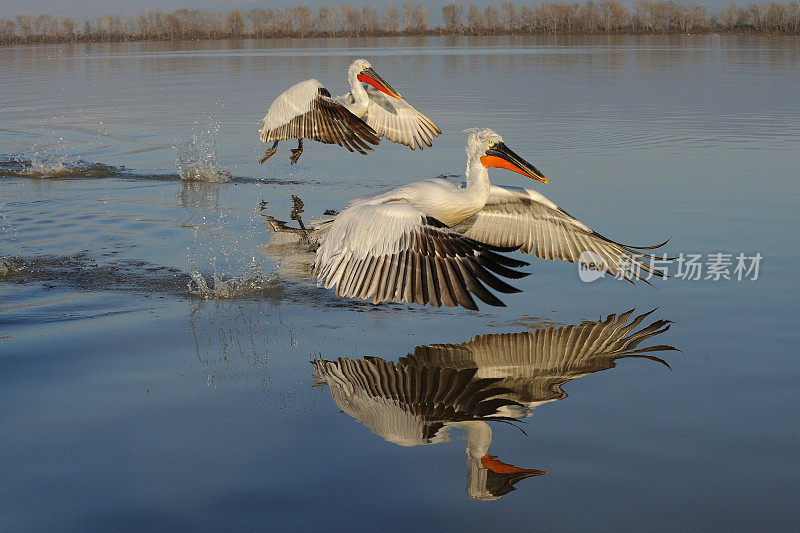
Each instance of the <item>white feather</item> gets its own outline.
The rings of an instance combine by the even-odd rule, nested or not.
[[[311,79],[296,84],[280,94],[270,106],[259,130],[262,142],[267,141],[264,137],[267,132],[286,124],[294,118],[310,111],[313,103],[323,86],[317,79]]]
[[[426,146],[430,147],[433,139],[441,133],[440,129],[427,117],[403,99],[389,97],[371,86],[367,86],[366,91],[369,101],[362,119],[376,131],[378,135],[391,141],[403,144],[413,149],[418,146],[421,150]]]

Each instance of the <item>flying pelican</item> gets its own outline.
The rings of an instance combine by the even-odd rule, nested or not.
[[[369,62],[363,59],[356,59],[348,69],[348,80],[352,91],[341,97],[333,98],[328,90],[316,79],[307,80],[294,85],[279,96],[271,104],[259,130],[261,142],[275,141],[260,160],[262,164],[277,151],[278,141],[298,138],[298,149],[291,149],[290,163],[295,165],[303,150],[303,139],[307,138],[328,144],[336,144],[365,155],[367,151],[372,151],[370,144],[377,145],[380,141],[379,137],[408,146],[413,150],[417,147],[432,146],[431,141],[442,132],[435,123],[404,100],[401,95],[376,73]]]
[[[385,192],[352,200],[335,218],[324,221],[313,228],[309,238],[321,243],[316,251],[313,273],[319,285],[329,289],[335,285],[337,296],[366,299],[373,298],[373,303],[391,301],[477,309],[471,293],[489,305],[504,306],[482,283],[502,293],[520,292],[497,277],[519,278],[528,274],[515,270],[528,264],[501,254],[517,249],[544,258],[583,262],[586,252],[596,259],[588,265],[632,282],[636,278],[646,281],[643,273],[664,276],[645,260],[654,257],[643,252],[663,245],[636,247],[620,244],[597,233],[534,190],[489,184],[489,167],[505,168],[546,184],[547,180],[541,172],[507,147],[500,135],[490,129],[472,130],[467,139],[466,185],[457,186],[443,179],[419,181]]]
[[[417,346],[412,354],[402,357],[395,363],[376,357],[359,359],[339,358],[335,361],[313,360],[317,385],[327,385],[336,406],[387,441],[406,447],[448,442],[450,428],[461,428],[467,432],[467,493],[474,499],[493,500],[514,489],[514,484],[522,478],[548,473],[541,470],[519,468],[500,461],[488,451],[493,438],[490,423],[531,417],[536,407],[568,396],[561,387],[571,380],[614,367],[617,360],[625,358],[645,358],[670,366],[650,353],[677,349],[668,345],[639,346],[645,341],[668,331],[670,322],[666,320],[648,321],[653,311],[632,318],[632,310],[602,320],[574,325],[537,328],[533,331],[480,335],[466,342]]]

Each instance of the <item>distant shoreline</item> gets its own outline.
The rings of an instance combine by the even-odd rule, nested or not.
[[[345,5],[319,7],[315,13],[308,7],[238,10],[214,13],[190,9],[181,9],[170,13],[153,10],[133,18],[107,14],[92,21],[79,21],[70,17],[20,15],[12,20],[0,20],[0,45],[61,43],[166,41],[175,42],[239,39],[318,38],[507,35],[674,35],[719,34],[768,36],[783,35],[800,35],[800,5],[797,1],[758,3],[743,7],[728,3],[719,12],[708,14],[704,6],[683,4],[666,0],[639,0],[629,9],[617,0],[586,1],[582,3],[549,2],[519,7],[509,2],[483,8],[473,5],[451,4],[441,7],[443,25],[430,28],[428,8],[420,4],[404,4],[400,10],[393,6],[356,8]]]
[[[617,36],[699,36],[720,35],[765,37],[800,36],[800,32],[779,32],[711,29],[704,31],[686,33],[676,32],[612,32],[579,33],[575,32],[529,33],[514,32],[492,33],[448,33],[438,28],[419,33],[408,33],[404,32],[365,34],[358,35],[338,34],[331,35],[318,33],[307,34],[302,37],[294,35],[282,35],[263,37],[256,37],[252,35],[203,37],[175,39],[160,37],[152,37],[146,38],[135,36],[123,36],[118,39],[96,39],[89,37],[81,37],[70,39],[57,39],[16,41],[10,42],[0,41],[0,46],[56,44],[125,43],[171,42],[175,43],[196,42],[210,42],[228,40],[262,40],[319,39],[337,38],[344,39],[361,39],[395,37],[493,37],[513,36],[522,37],[535,36],[594,37]]]

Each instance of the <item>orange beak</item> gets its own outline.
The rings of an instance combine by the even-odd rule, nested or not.
[[[546,475],[550,472],[541,470],[520,468],[497,460],[497,456],[486,454],[481,459],[481,464],[486,468],[496,473],[504,474],[521,473],[531,473],[535,475]]]
[[[384,80],[370,67],[362,70],[362,72],[357,75],[357,79],[374,87],[384,93],[390,96],[398,99],[402,99],[402,96],[395,90]]]
[[[546,183],[548,182],[547,178],[534,166],[526,161],[501,142],[496,144],[487,150],[485,155],[480,158],[483,165],[487,168],[491,167],[507,169],[533,179]]]

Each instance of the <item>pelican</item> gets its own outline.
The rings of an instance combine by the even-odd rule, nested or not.
[[[293,86],[277,97],[270,106],[259,130],[261,142],[275,141],[259,162],[263,163],[276,152],[279,141],[298,138],[298,149],[291,149],[290,163],[295,165],[303,150],[303,139],[307,138],[328,144],[343,146],[352,152],[357,151],[363,155],[373,150],[370,146],[379,144],[381,137],[414,149],[432,145],[431,141],[442,132],[439,127],[426,116],[405,101],[401,95],[376,73],[369,62],[363,59],[356,59],[348,69],[348,79],[351,89],[348,94],[336,98],[316,79],[306,80]]]
[[[532,417],[534,408],[567,396],[561,387],[571,380],[614,367],[617,360],[624,358],[647,358],[668,366],[666,361],[648,354],[658,351],[677,350],[667,345],[639,346],[645,341],[668,331],[670,322],[664,319],[646,322],[653,311],[632,318],[633,310],[617,315],[612,313],[604,320],[565,326],[544,327],[517,333],[479,335],[466,342],[417,346],[412,354],[402,357],[396,363],[375,357],[359,359],[339,358],[335,361],[313,360],[317,385],[327,385],[336,406],[388,442],[407,447],[448,442],[450,428],[465,429],[467,444],[467,494],[476,500],[493,500],[514,489],[514,484],[522,478],[548,473],[542,470],[520,468],[500,461],[488,451],[493,438],[490,423]]]
[[[637,247],[620,244],[599,234],[532,189],[492,185],[489,180],[488,168],[504,168],[547,184],[547,179],[541,172],[506,146],[501,136],[491,129],[471,130],[466,143],[467,160],[466,183],[460,187],[440,178],[416,182],[389,191],[352,200],[335,218],[322,221],[311,228],[308,238],[318,244],[312,270],[319,286],[335,289],[339,297],[370,299],[375,303],[389,301],[478,309],[472,294],[491,306],[505,305],[482,284],[502,293],[520,292],[497,277],[516,279],[528,274],[517,269],[529,264],[502,254],[518,249],[542,258],[584,262],[585,253],[596,259],[590,266],[631,282],[638,278],[646,282],[645,273],[660,276],[665,275],[645,261],[653,256],[642,252],[663,246]],[[277,224],[267,223],[275,231]]]

